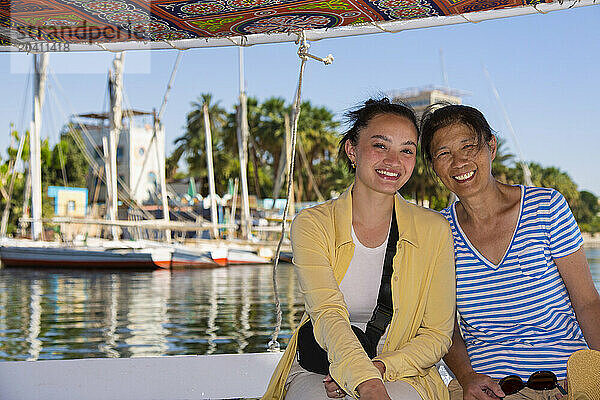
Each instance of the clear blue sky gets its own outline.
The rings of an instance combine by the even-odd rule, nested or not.
[[[383,91],[443,83],[439,53],[442,48],[450,86],[471,93],[463,101],[481,109],[500,136],[506,138],[510,149],[514,149],[514,144],[482,68],[484,63],[493,79],[517,134],[525,160],[538,162],[545,166],[557,166],[570,175],[582,190],[589,190],[600,196],[600,129],[597,122],[600,93],[600,41],[598,37],[600,5],[576,9],[469,24],[415,30],[394,34],[382,34],[323,40],[312,44],[310,52],[322,56],[332,53],[336,61],[329,66],[310,61],[306,69],[303,99],[328,107],[338,116],[347,108]],[[190,103],[202,93],[209,92],[228,109],[238,100],[238,50],[234,48],[191,49],[185,52],[163,120],[166,127],[168,153],[173,149],[172,141],[183,133],[186,113],[190,110]],[[46,103],[50,112],[44,118],[43,136],[55,143],[58,130],[68,114],[106,110],[106,72],[113,57],[110,53],[50,54],[50,65],[61,88],[53,83]],[[253,46],[245,50],[247,94],[262,99],[278,95],[291,102],[298,75],[299,61],[294,43]],[[159,108],[176,55],[174,51],[161,50],[153,52],[128,52],[125,57],[125,89],[129,103],[138,109]],[[0,149],[2,158],[6,158],[9,123],[13,122],[18,129],[27,126],[30,116],[30,88],[26,88],[32,56],[2,53],[0,59],[3,92],[0,121]]]

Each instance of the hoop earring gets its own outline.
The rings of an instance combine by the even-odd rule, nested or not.
[[[356,169],[356,165],[354,161],[353,163],[351,160],[351,163],[352,169]]]

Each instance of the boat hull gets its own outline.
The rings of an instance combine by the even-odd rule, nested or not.
[[[77,249],[61,247],[24,247],[2,246],[0,250],[0,258],[4,267],[32,267],[73,268],[95,269],[100,268],[137,269],[151,269],[164,268],[164,263],[170,263],[170,259],[162,260],[153,260],[153,253],[135,252],[126,252],[102,250]]]
[[[218,268],[227,264],[221,264],[216,260],[214,260],[209,252],[194,252],[178,248],[174,248],[172,254],[169,268],[175,269],[182,268]]]

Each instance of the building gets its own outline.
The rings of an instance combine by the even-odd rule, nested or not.
[[[48,197],[54,198],[54,216],[84,217],[87,215],[88,193],[88,188],[67,187],[49,186],[48,189]]]
[[[462,104],[462,97],[468,93],[457,90],[448,88],[430,86],[432,87],[412,88],[400,91],[388,93],[392,100],[400,100],[409,105],[414,109],[419,117],[429,105],[441,102],[445,102],[453,104]]]
[[[119,137],[117,148],[117,164],[119,193],[128,193],[128,199],[136,201],[140,204],[150,204],[160,202],[160,163],[164,164],[165,154],[165,145],[164,130],[161,126],[157,131],[154,139],[154,122],[153,113],[131,110],[124,110],[122,127]],[[90,203],[105,202],[106,196],[106,187],[102,180],[106,179],[104,154],[108,155],[108,148],[104,150],[103,137],[105,137],[108,145],[109,129],[109,117],[107,113],[96,114],[92,113],[79,115],[77,125],[86,131],[83,135],[89,153],[100,168],[104,177],[100,180],[92,170],[88,181],[89,197]]]
[[[84,218],[89,216],[88,199],[88,188],[48,186],[48,197],[53,198],[54,202],[54,215],[57,217],[63,217]],[[90,225],[74,223],[60,223],[58,232],[63,240],[72,240],[77,237],[84,237],[87,235],[96,235],[100,232],[98,228]],[[52,236],[46,236],[47,239],[51,239]]]

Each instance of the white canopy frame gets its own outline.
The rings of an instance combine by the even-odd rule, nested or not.
[[[407,30],[430,27],[468,23],[477,23],[482,21],[510,17],[539,13],[544,14],[554,11],[600,4],[595,0],[572,0],[568,1],[556,1],[549,3],[467,13],[448,16],[439,16],[408,20],[400,20],[384,22],[376,22],[331,28],[314,29],[306,31],[306,38],[309,42],[323,39],[379,33],[396,33]],[[173,41],[147,42],[140,41],[111,43],[69,44],[69,51],[102,51],[119,52],[127,50],[145,50],[168,49],[186,50],[194,48],[237,46],[250,46],[258,44],[290,42],[296,41],[297,31],[287,33],[257,34],[246,36],[238,36],[218,38],[207,38],[185,39]],[[0,46],[0,51],[5,52],[27,51],[26,43],[41,43],[32,39],[15,38],[16,33],[6,28],[0,28],[0,34],[13,39],[15,44],[20,43],[22,45]]]

